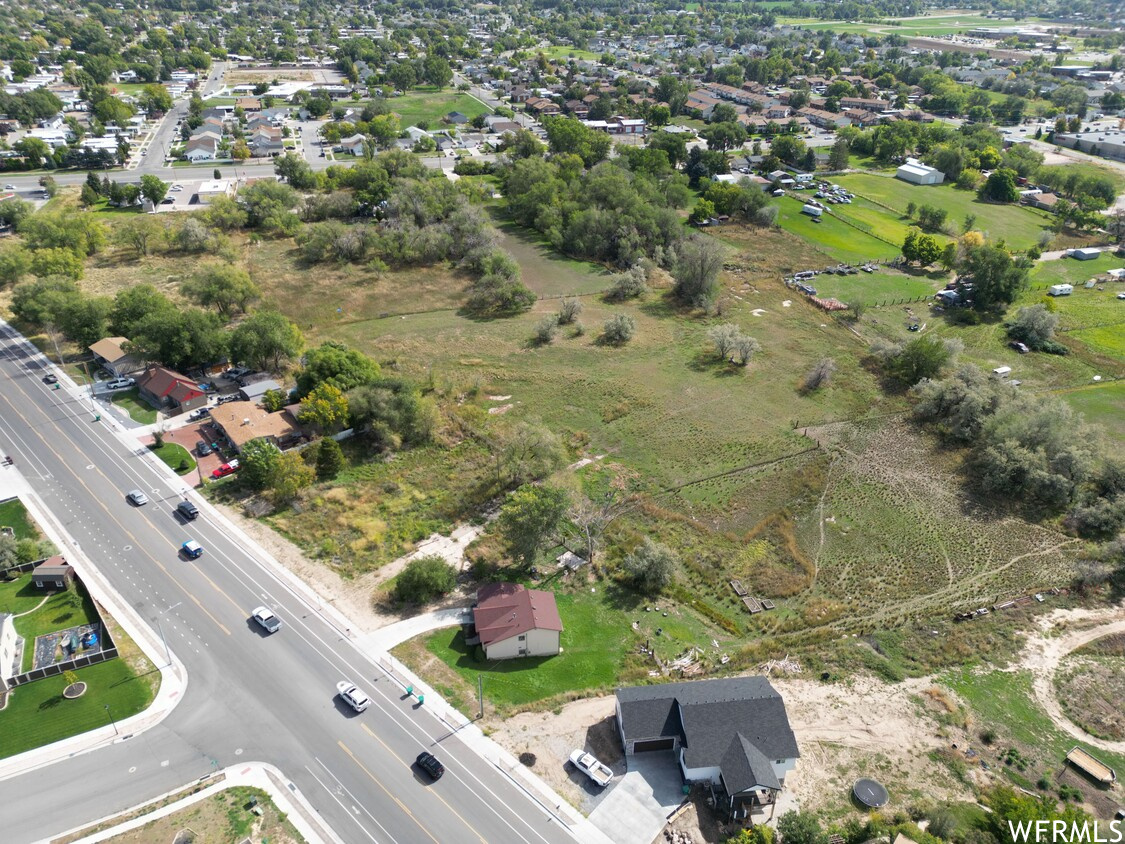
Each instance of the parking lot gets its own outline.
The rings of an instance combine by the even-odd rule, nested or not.
[[[212,471],[225,462],[225,458],[217,451],[205,456],[199,456],[196,449],[196,445],[200,440],[210,444],[217,443],[221,437],[211,424],[207,417],[198,422],[164,433],[165,442],[173,442],[187,449],[198,463],[199,471],[192,479],[194,484],[199,485],[200,474],[204,478],[209,478]],[[229,456],[234,456],[232,451]]]

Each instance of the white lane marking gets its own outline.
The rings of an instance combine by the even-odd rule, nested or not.
[[[360,821],[353,813],[355,809],[350,810],[328,786],[306,765],[305,769],[338,804],[357,824],[364,833],[373,841],[378,841],[375,837]],[[373,816],[372,819],[387,836],[390,841],[397,843],[395,839],[391,836]],[[314,758],[320,764],[323,766],[319,759]],[[341,790],[346,791],[341,785]]]

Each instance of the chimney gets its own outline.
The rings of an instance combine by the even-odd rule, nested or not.
[[[250,418],[244,418],[242,423],[243,427],[250,424]]]

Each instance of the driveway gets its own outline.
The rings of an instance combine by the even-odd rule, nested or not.
[[[195,449],[197,443],[201,440],[211,443],[215,438],[213,433],[209,428],[205,430],[205,426],[209,425],[209,420],[204,420],[199,423],[194,423],[177,429],[166,431],[164,435],[165,441],[177,443],[189,451],[197,462],[203,477],[210,477],[211,472],[225,461],[217,452],[203,457],[198,456]],[[199,483],[199,472],[184,477],[195,484]]]
[[[627,757],[628,772],[619,781],[610,786],[610,791],[589,816],[589,821],[617,844],[651,844],[665,826],[667,817],[684,799],[682,774],[674,752],[649,752]]]

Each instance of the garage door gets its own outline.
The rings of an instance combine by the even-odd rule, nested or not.
[[[635,742],[633,749],[635,753],[654,751],[670,750],[674,748],[675,738],[668,738],[659,740],[639,741]]]

